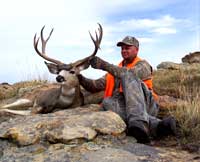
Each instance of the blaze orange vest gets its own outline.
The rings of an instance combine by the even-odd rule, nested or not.
[[[109,73],[107,73],[106,78],[106,86],[104,94],[104,98],[109,97],[111,97],[114,89],[114,77]],[[154,99],[157,100],[158,98],[158,97],[153,91],[152,86],[153,88],[152,81],[152,76],[148,79],[142,81],[146,84],[146,85],[152,92]],[[142,60],[138,57],[136,57],[131,63],[126,66],[127,69],[129,69],[135,66],[137,62],[141,61]],[[122,92],[122,86],[120,85],[119,91]],[[122,67],[122,62],[119,62],[121,63],[117,66]]]

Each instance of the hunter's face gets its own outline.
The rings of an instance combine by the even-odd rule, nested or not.
[[[138,50],[135,46],[126,45],[122,45],[121,48],[121,54],[124,60],[131,61],[137,56]]]

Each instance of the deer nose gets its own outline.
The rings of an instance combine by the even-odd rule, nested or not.
[[[66,80],[65,79],[63,76],[59,75],[56,77],[56,81],[58,82],[62,82]]]

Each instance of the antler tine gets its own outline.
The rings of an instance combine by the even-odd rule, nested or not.
[[[34,39],[34,48],[38,54],[40,53],[37,47],[38,46],[39,38],[36,40],[37,34],[35,34]]]
[[[43,26],[40,33],[40,37],[39,37],[37,38],[36,39],[37,35],[38,34],[35,34],[34,39],[34,48],[38,54],[39,55],[46,60],[56,64],[61,65],[63,64],[61,61],[48,57],[45,52],[46,48],[46,45],[51,36],[52,32],[53,34],[53,28],[51,31],[49,34],[49,35],[45,41],[43,34],[43,31],[45,27],[46,26]],[[42,51],[41,53],[38,49],[38,46],[39,40],[41,36],[41,41],[42,47]]]
[[[87,64],[88,64],[88,60],[89,60],[94,56],[95,56],[97,52],[100,47],[100,45],[102,38],[103,34],[103,30],[102,26],[98,23],[99,27],[98,29],[99,33],[99,37],[98,35],[96,31],[95,30],[95,35],[96,39],[94,39],[94,38],[90,32],[89,30],[89,33],[91,38],[95,46],[94,52],[90,55],[87,57],[77,61],[72,64],[72,66],[77,67],[82,65],[86,63]]]
[[[92,40],[95,46],[95,50],[94,51],[90,56],[95,56],[97,52],[100,47],[101,39],[102,41],[103,31],[102,27],[98,22],[99,28],[98,29],[99,33],[99,37],[96,31],[95,32],[96,40],[95,40],[90,32],[89,33]]]
[[[99,45],[101,42],[103,34],[103,30],[101,25],[98,23],[99,27],[98,29],[101,34],[102,33],[101,35],[100,33],[99,39]]]
[[[54,29],[52,27],[51,33],[50,31],[49,35],[45,41],[43,34],[43,31],[45,27],[44,25],[42,29],[41,30],[41,34],[40,32],[41,37],[42,47],[42,53],[45,53],[46,45],[51,36],[51,34],[52,34]]]

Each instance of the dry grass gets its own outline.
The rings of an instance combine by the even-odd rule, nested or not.
[[[153,79],[154,85],[154,89],[158,94],[163,95],[167,95],[176,97],[181,98],[185,96],[191,95],[195,95],[194,94],[190,92],[191,93],[186,92],[184,92],[188,94],[183,94],[183,90],[186,89],[188,90],[186,91],[193,91],[200,86],[200,64],[195,64],[182,68],[178,70],[161,70],[155,71],[154,76],[154,81]]]
[[[180,139],[181,143],[188,144],[186,143],[195,142],[199,142],[200,140],[200,65],[195,64],[191,66],[183,69],[177,70],[163,70],[155,72],[154,83],[156,91],[160,94],[165,94],[176,97],[177,97],[183,100],[177,102],[176,109],[170,110],[170,114],[176,117],[179,127]]]
[[[177,108],[173,111],[171,111],[171,114],[175,116],[178,122],[179,128],[181,129],[179,129],[181,140],[182,143],[186,143],[191,142],[200,141],[200,97],[198,94],[197,96],[189,98],[190,97],[185,96],[185,100],[181,101],[177,103]],[[195,92],[196,95],[199,92]],[[184,94],[186,94],[185,91]]]
[[[177,96],[179,96],[180,93],[179,92],[177,89],[177,83],[181,82],[180,81],[179,71],[177,70],[157,70],[159,71],[155,71],[153,81],[154,85],[154,89],[157,94],[162,95]]]

